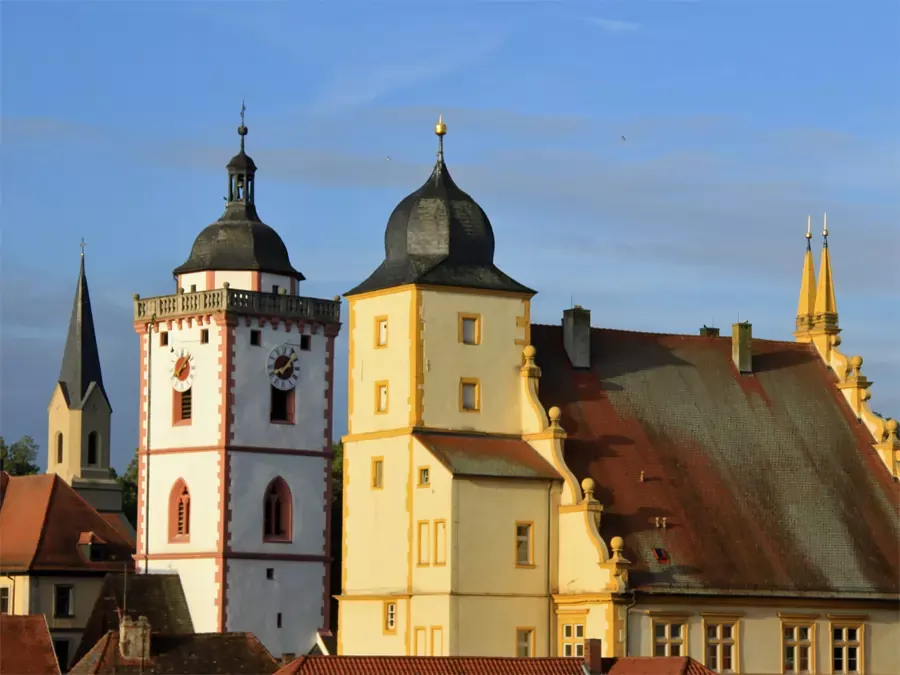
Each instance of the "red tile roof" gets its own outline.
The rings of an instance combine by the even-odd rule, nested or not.
[[[423,433],[418,432],[413,434],[442,464],[456,476],[499,477],[510,477],[561,480],[561,476],[555,470],[534,448],[520,438],[492,436],[474,434],[433,432]]]
[[[487,657],[425,657],[403,656],[302,656],[277,671],[276,675],[584,675],[585,660],[579,658],[509,658]],[[630,657],[602,659],[602,675],[714,675],[712,671],[689,657]]]
[[[55,653],[45,615],[28,615],[22,616],[0,615],[0,673],[15,675],[51,675],[60,673],[60,668]]]
[[[266,675],[276,672],[278,663],[255,636],[249,633],[215,633],[170,635],[152,634],[150,641],[150,658],[145,661],[123,659],[119,647],[119,636],[117,631],[110,631],[80,660],[69,671],[70,675],[116,674],[171,675],[197,674],[210,675]]]
[[[78,570],[121,571],[123,564],[133,565],[134,546],[83,499],[63,480],[54,474],[28,476],[11,476],[3,479],[3,495],[0,504],[0,571],[6,573],[31,570],[58,571]],[[78,547],[83,533],[92,533],[95,538],[103,541],[104,560],[93,562],[83,556]]]
[[[731,339],[638,333],[594,328],[591,335],[592,369],[573,370],[564,349],[561,327],[536,325],[531,332],[542,374],[540,396],[544,405],[561,407],[567,462],[579,480],[589,476],[596,480],[596,498],[605,505],[601,530],[607,538],[618,535],[625,538],[625,555],[634,563],[629,580],[639,590],[700,593],[718,590],[778,594],[805,592],[853,597],[896,597],[900,590],[900,491],[872,447],[873,440],[863,425],[858,423],[836,385],[835,377],[809,345],[753,339],[753,375],[739,375],[731,360]],[[659,548],[668,556],[669,562],[659,562],[653,550]],[[666,528],[656,527],[656,518],[666,518]]]

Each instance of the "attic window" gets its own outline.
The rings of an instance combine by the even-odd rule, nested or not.
[[[253,346],[261,346],[261,330],[250,330],[250,344]]]
[[[661,564],[667,564],[671,562],[668,553],[665,549],[661,548],[654,548],[653,550],[656,560]]]
[[[311,351],[311,335],[300,335],[300,349],[303,351]]]

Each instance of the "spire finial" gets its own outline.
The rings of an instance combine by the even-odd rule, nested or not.
[[[86,244],[84,238],[81,238],[80,246],[81,250],[81,257],[83,260],[84,256],[84,250],[86,246]]]
[[[242,105],[240,114],[241,118],[241,123],[238,129],[238,133],[241,137],[240,144],[240,148],[241,152],[244,152],[244,139],[248,132],[247,126],[246,128],[245,123],[245,114],[246,108],[243,98],[242,101]]]
[[[811,215],[808,215],[807,232],[805,236],[807,241],[807,249],[811,251],[811,241],[812,237],[811,230]]]
[[[824,245],[827,247],[828,230],[827,225],[827,213],[824,213],[823,218],[823,229]]]
[[[447,126],[443,121],[442,114],[440,114],[439,119],[434,129],[436,134],[439,138],[439,143],[438,158],[440,162],[443,162],[443,138],[447,132]]]

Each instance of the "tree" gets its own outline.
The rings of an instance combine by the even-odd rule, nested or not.
[[[20,476],[38,474],[41,468],[36,463],[39,446],[31,436],[25,435],[10,445],[6,444],[4,438],[0,435],[0,466],[11,475]]]
[[[128,465],[124,473],[120,477],[114,467],[109,467],[109,476],[117,481],[120,485],[122,496],[122,507],[123,513],[132,526],[136,528],[137,516],[137,478],[138,459],[137,450],[135,450],[135,455]]]

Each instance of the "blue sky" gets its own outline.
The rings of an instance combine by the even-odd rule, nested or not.
[[[172,269],[184,261],[197,232],[221,215],[226,163],[236,149],[241,98],[247,99],[248,149],[259,166],[257,200],[261,216],[285,238],[294,264],[307,276],[304,294],[328,297],[344,292],[368,275],[382,259],[384,226],[396,202],[423,183],[434,160],[433,122],[442,112],[449,127],[446,156],[456,181],[482,204],[494,224],[499,266],[539,292],[532,311],[535,321],[555,324],[572,300],[592,309],[594,326],[692,333],[701,325],[751,320],[755,336],[788,340],[794,324],[807,213],[818,227],[827,210],[845,353],[864,356],[863,372],[874,380],[872,407],[886,416],[900,416],[900,294],[896,273],[900,228],[900,60],[896,43],[900,5],[893,0],[789,0],[532,0],[341,0],[290,2],[159,2],[4,2],[2,6],[2,265],[0,433],[10,440],[27,433],[46,445],[46,409],[58,371],[77,273],[80,238],[87,240],[86,256],[106,382],[114,407],[113,462],[122,468],[137,441],[137,339],[131,326],[131,296],[170,293]],[[336,433],[346,431],[346,331],[339,346]]]

